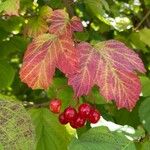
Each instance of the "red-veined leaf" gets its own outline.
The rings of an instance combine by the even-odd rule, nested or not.
[[[64,10],[59,10],[60,9],[53,11],[53,12],[49,20],[51,23],[50,27],[49,28],[49,32],[52,33],[59,35],[65,35],[63,34],[70,35],[71,35],[73,31],[82,31],[83,29],[83,27],[79,18],[75,16],[70,20],[68,13]]]
[[[78,16],[73,16],[71,20],[71,27],[72,31],[76,31],[81,32],[83,31],[83,28],[80,18],[76,17]]]
[[[97,43],[93,48],[89,43],[84,42],[77,45],[78,55],[79,53],[80,68],[79,72],[75,73],[76,74],[69,75],[69,84],[72,85],[76,95],[78,97],[82,95],[87,95],[91,89],[94,85],[98,85],[100,88],[100,93],[108,100],[114,100],[116,103],[118,108],[127,108],[128,110],[132,110],[132,109],[135,105],[139,97],[141,90],[141,86],[140,81],[135,71],[141,72],[144,73],[145,69],[141,60],[136,53],[128,48],[122,43],[118,41],[114,40],[110,40],[105,42],[101,42]]]
[[[74,48],[74,44],[72,40],[71,39],[64,36],[59,38],[55,35],[51,34],[43,34],[34,39],[32,43],[30,43],[28,47],[24,57],[23,64],[20,71],[20,77],[22,81],[28,84],[28,86],[34,89],[42,88],[47,89],[51,83],[55,72],[55,68],[57,67],[59,69],[64,73],[68,75],[74,73],[75,70],[77,70],[77,64],[78,66],[77,60],[76,49]]]

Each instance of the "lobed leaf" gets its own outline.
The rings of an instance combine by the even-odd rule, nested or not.
[[[75,16],[70,20],[69,17],[68,13],[64,10],[59,10],[60,9],[53,11],[53,12],[49,20],[51,22],[51,26],[49,28],[49,32],[54,34],[61,35],[65,35],[63,34],[70,35],[71,35],[73,31],[82,31],[83,29],[83,27],[79,18]]]
[[[28,84],[28,86],[34,89],[41,88],[47,89],[51,83],[55,72],[56,67],[66,74],[70,74],[74,73],[77,68],[78,64],[77,63],[77,59],[76,48],[75,50],[73,40],[64,36],[59,38],[55,35],[51,34],[43,34],[34,39],[32,43],[30,43],[25,54],[23,61],[23,65],[21,68],[20,73],[20,77],[22,81]]]
[[[33,40],[33,41],[28,47],[24,57],[23,64],[20,71],[20,77],[22,81],[28,84],[28,86],[34,89],[41,88],[47,89],[51,83],[55,72],[56,67],[66,74],[66,75],[74,73],[76,69],[77,71],[78,65],[78,60],[73,40],[71,39],[73,30],[74,31],[81,31],[82,29],[82,25],[79,19],[80,18],[78,18],[74,16],[70,21],[69,17],[68,13],[67,13],[63,10],[56,10],[52,12],[51,12],[49,16],[51,24],[49,28],[50,35],[49,33],[40,35]],[[46,10],[46,12],[49,12],[47,7],[43,10]],[[36,37],[39,32],[35,32],[34,37],[35,35]],[[40,13],[42,16],[46,14],[44,13]],[[45,25],[42,26],[45,27]],[[36,27],[35,30],[36,31]]]
[[[100,93],[108,100],[114,100],[116,103],[118,108],[127,108],[128,110],[132,110],[136,103],[139,98],[139,97],[141,90],[141,86],[139,78],[137,76],[135,71],[138,71],[144,73],[145,69],[141,60],[136,53],[125,46],[125,44],[115,40],[109,40],[109,41],[97,43],[93,48],[89,43],[83,42],[77,45],[77,47],[76,47],[78,51],[80,63],[80,70],[76,73],[69,76],[69,84],[72,85],[75,92],[75,95],[78,97],[82,95],[87,95],[91,89],[95,84],[100,87]]]

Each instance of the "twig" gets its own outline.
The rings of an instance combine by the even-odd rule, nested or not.
[[[70,16],[70,17],[74,16],[74,12],[72,6],[71,5],[73,4],[73,0],[62,0],[66,7]]]
[[[33,103],[25,101],[23,103],[24,107],[29,108],[39,108],[48,107],[49,106],[49,102],[39,103]]]
[[[135,29],[133,30],[136,31],[138,29],[147,18],[150,14],[150,9],[139,23]]]

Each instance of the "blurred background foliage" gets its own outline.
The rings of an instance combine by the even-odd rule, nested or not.
[[[29,109],[31,106],[40,107],[44,106],[51,98],[59,98],[63,100],[63,110],[68,104],[77,105],[73,97],[73,92],[71,87],[67,86],[67,81],[63,74],[58,70],[56,70],[55,77],[52,86],[47,91],[41,90],[32,90],[25,84],[20,81],[19,74],[19,69],[20,69],[24,53],[32,38],[47,31],[47,26],[44,19],[44,17],[49,14],[46,12],[51,11],[50,7],[53,9],[66,9],[70,16],[75,15],[79,16],[81,19],[84,27],[84,31],[80,33],[78,32],[74,34],[75,42],[83,41],[94,42],[112,39],[116,39],[125,43],[129,47],[138,53],[142,59],[147,70],[145,75],[139,75],[142,83],[142,91],[140,99],[133,111],[129,112],[123,109],[119,110],[116,108],[115,104],[111,102],[107,103],[99,93],[97,87],[94,87],[87,97],[82,97],[80,101],[87,101],[96,104],[101,111],[104,118],[112,121],[118,124],[125,125],[129,125],[137,129],[141,127],[144,131],[146,135],[143,139],[141,137],[141,144],[136,144],[139,149],[147,150],[147,146],[150,142],[148,142],[150,130],[150,116],[149,118],[150,110],[150,0],[74,0],[76,1],[68,0],[20,0],[19,16],[13,16],[3,15],[7,3],[14,5],[14,0],[0,0],[0,78],[0,92],[1,94],[17,98]],[[38,112],[34,109],[30,111],[36,126],[36,131],[42,132],[48,140],[45,144],[41,140],[39,136],[38,143],[41,147],[36,149],[48,149],[41,144],[48,145],[49,138],[46,134],[48,132],[52,132],[50,127],[43,131],[41,128],[45,126],[48,127],[51,123],[45,116],[43,119],[42,115],[48,115],[48,111],[43,108]],[[64,134],[65,128],[61,130],[55,121],[56,119],[50,114],[56,129],[60,130],[59,135]],[[44,123],[38,129],[39,122],[35,119],[39,117]],[[63,138],[55,142],[61,143],[64,139]],[[60,147],[55,145],[53,149],[59,149]],[[68,134],[64,135],[70,140]],[[55,143],[51,142],[52,146]],[[55,138],[58,138],[57,134]],[[53,135],[55,135],[54,131]]]

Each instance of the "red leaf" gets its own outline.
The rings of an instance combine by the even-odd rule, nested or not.
[[[81,32],[83,31],[83,28],[80,18],[79,18],[75,16],[73,16],[71,20],[71,25],[72,31],[76,31]]]
[[[116,101],[117,107],[120,108],[126,108],[130,110],[134,107],[139,97],[141,90],[141,86],[139,78],[137,76],[135,71],[138,71],[144,73],[145,69],[141,60],[136,53],[128,48],[122,43],[118,41],[114,40],[110,40],[105,42],[100,42],[98,43],[93,47],[88,43],[83,42],[78,45],[77,46],[80,62],[80,71],[72,75],[69,75],[69,84],[72,85],[76,95],[78,97],[82,95],[87,95],[91,89],[95,84],[99,86],[101,94],[108,100],[112,100]]]
[[[74,48],[74,44],[72,40],[65,37],[58,38],[56,35],[50,34],[44,34],[39,36],[35,39],[33,41],[28,47],[24,57],[23,64],[20,71],[20,77],[22,81],[28,84],[28,86],[34,89],[41,88],[47,89],[51,83],[54,75],[55,69],[56,67],[60,69],[63,73],[67,74],[74,73],[75,70],[77,70],[77,60],[76,49]]]
[[[69,17],[68,13],[64,10],[57,10],[53,11],[53,12],[50,18],[51,25],[49,29],[49,32],[55,34],[60,35],[64,35],[64,34],[68,35],[72,35],[72,32],[75,31],[82,31],[83,29],[83,27],[79,18],[75,16],[70,20]]]

